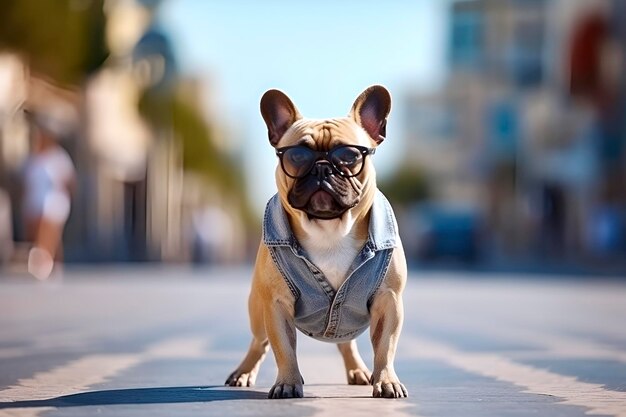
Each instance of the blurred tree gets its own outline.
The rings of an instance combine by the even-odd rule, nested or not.
[[[149,124],[155,128],[167,131],[173,131],[176,139],[180,141],[183,159],[183,169],[195,172],[201,175],[217,187],[220,192],[237,200],[241,208],[241,213],[247,225],[252,225],[256,220],[247,197],[244,178],[238,164],[228,155],[216,147],[211,129],[198,110],[176,91],[176,87],[168,90],[156,89],[148,89],[141,98],[139,105],[139,110]]]
[[[238,171],[234,170],[232,162],[215,146],[210,129],[196,108],[188,103],[175,92],[167,92],[148,90],[142,97],[139,104],[139,110],[152,126],[161,129],[168,131],[173,129],[177,140],[180,140],[183,150],[183,168],[197,172],[210,177],[224,191],[231,191],[242,188],[243,179]]]
[[[105,17],[103,9],[103,0],[54,0],[50,1],[30,0],[1,0],[0,5],[0,49],[15,51],[23,56],[33,71],[48,76],[63,84],[76,84],[81,82],[84,77],[102,65],[108,54],[105,42]]]
[[[406,205],[426,199],[430,194],[427,180],[423,172],[415,166],[403,165],[389,178],[379,183],[380,188],[391,201],[398,204]]]

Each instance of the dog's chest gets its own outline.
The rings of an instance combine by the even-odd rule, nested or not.
[[[325,276],[333,288],[336,290],[341,286],[346,279],[348,271],[358,253],[359,248],[357,242],[349,237],[345,237],[337,241],[333,241],[313,239],[307,241],[303,241],[302,244],[313,264],[318,267]]]

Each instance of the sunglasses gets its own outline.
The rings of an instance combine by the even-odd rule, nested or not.
[[[354,145],[342,145],[335,147],[328,151],[318,151],[302,145],[297,145],[280,148],[276,150],[276,155],[279,157],[282,169],[287,176],[296,179],[306,177],[320,161],[327,161],[338,175],[345,177],[351,177],[358,176],[363,169],[366,156],[375,154],[375,148],[370,148]]]

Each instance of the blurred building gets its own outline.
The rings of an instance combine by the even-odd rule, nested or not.
[[[205,90],[179,74],[170,41],[153,20],[159,1],[105,0],[103,4],[106,20],[106,41],[109,51],[107,60],[78,87],[65,87],[31,72],[25,60],[17,54],[0,52],[0,223],[9,218],[11,228],[0,226],[0,261],[8,257],[16,240],[18,249],[13,258],[19,260],[28,246],[21,223],[20,194],[21,168],[30,151],[28,124],[24,116],[24,109],[34,109],[47,115],[62,127],[59,142],[70,154],[77,168],[78,184],[64,238],[66,260],[79,262],[168,261],[202,261],[229,262],[243,260],[247,254],[244,204],[233,210],[243,189],[234,189],[229,193],[222,193],[220,178],[185,167],[185,132],[177,131],[180,103],[184,104],[187,118],[203,128],[207,123],[200,93]],[[154,123],[142,111],[142,106],[159,108],[159,123]],[[195,147],[200,160],[212,145],[201,143]],[[197,136],[197,141],[219,141],[217,134],[210,136]],[[228,155],[218,154],[214,158],[226,160]]]
[[[475,242],[475,250],[491,260],[512,261],[523,259],[573,261],[598,258],[618,260],[626,251],[625,209],[626,205],[624,131],[625,85],[623,76],[626,42],[624,35],[625,7],[622,1],[518,0],[471,0],[451,3],[448,54],[450,75],[442,91],[428,95],[414,94],[408,97],[408,164],[417,164],[425,171],[433,194],[427,211],[418,207],[417,212],[432,211],[434,207],[472,219],[473,227],[464,226],[467,234],[457,233],[456,239],[469,239]],[[437,233],[431,224],[428,234],[431,242]]]
[[[158,1],[108,1],[106,5],[107,19],[107,38],[111,54],[107,63],[89,82],[86,88],[87,137],[97,161],[91,165],[94,192],[82,217],[97,228],[90,240],[96,244],[106,260],[198,261],[225,262],[239,261],[245,258],[245,229],[240,211],[231,209],[232,201],[215,189],[215,182],[183,168],[183,144],[175,127],[177,114],[172,97],[179,90],[183,91],[185,101],[199,114],[203,114],[201,87],[185,88],[194,80],[186,80],[178,73],[175,55],[168,37],[153,20]],[[153,124],[139,111],[147,90],[165,109],[159,115],[159,123]],[[209,138],[199,136],[197,140],[219,140],[215,135]],[[214,213],[208,217],[202,213]]]

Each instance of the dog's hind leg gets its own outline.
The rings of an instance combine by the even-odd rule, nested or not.
[[[230,374],[225,383],[226,385],[235,386],[249,387],[254,385],[261,364],[264,359],[265,355],[269,348],[269,344],[267,340],[260,342],[255,338],[253,338],[246,356],[236,370]]]
[[[371,373],[360,356],[357,345],[355,340],[350,340],[352,341],[337,344],[339,350],[343,358],[347,376],[348,384],[353,385],[370,385]]]
[[[234,372],[232,372],[225,382],[226,385],[235,386],[250,386],[254,385],[260,366],[269,348],[269,342],[266,333],[264,324],[262,304],[260,299],[254,296],[255,292],[252,291],[249,301],[249,312],[251,329],[253,336],[249,349],[244,359]]]

